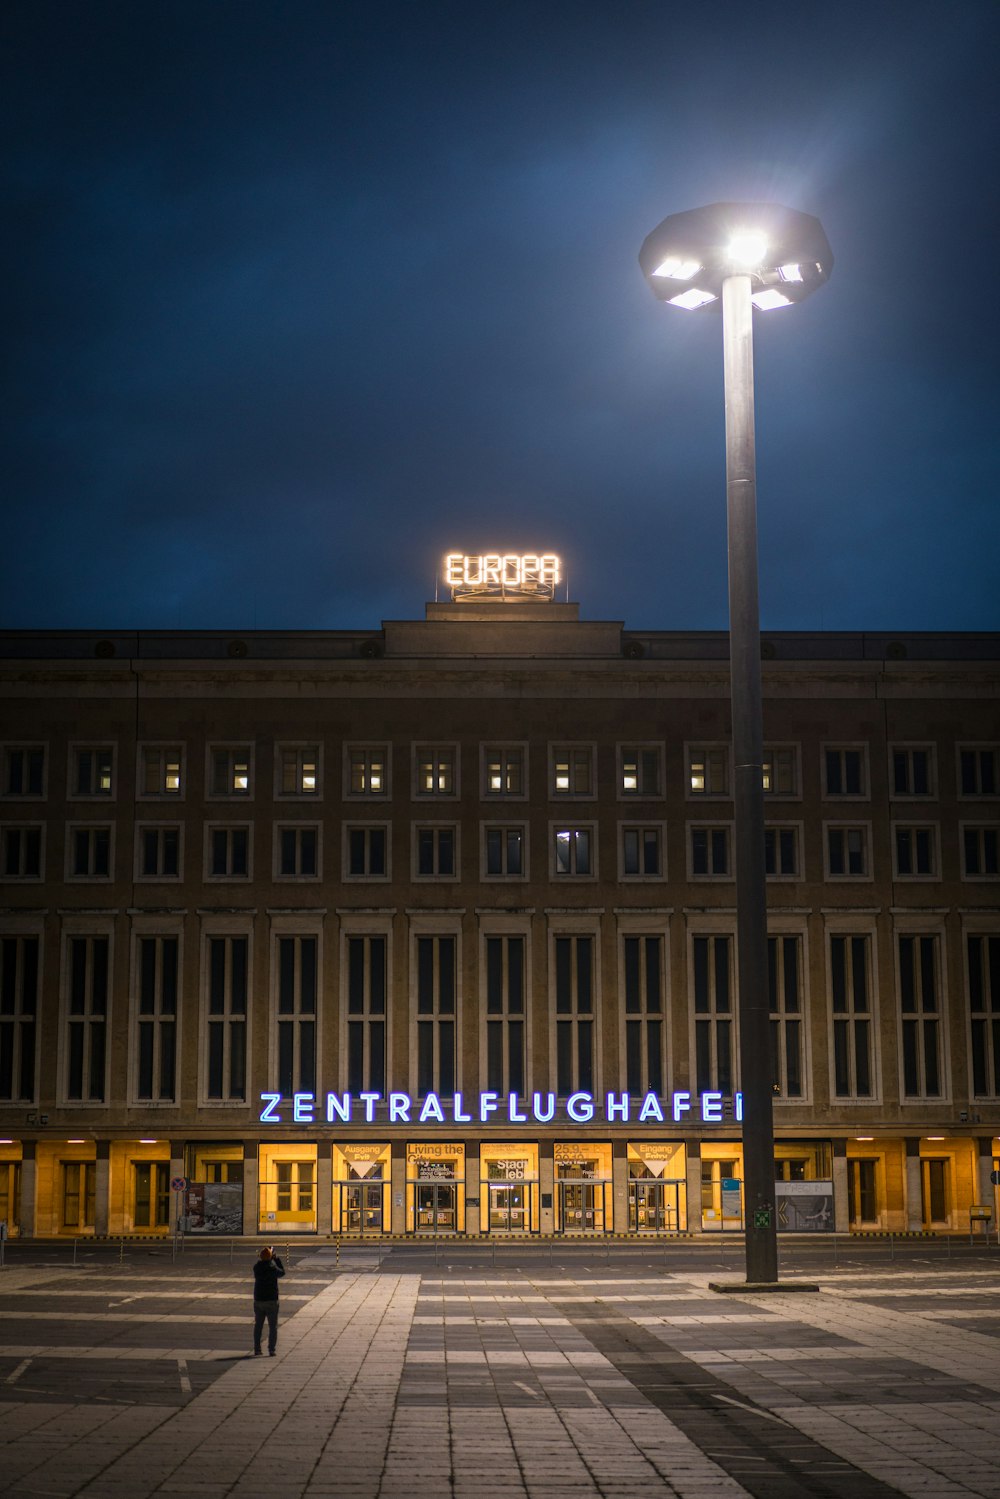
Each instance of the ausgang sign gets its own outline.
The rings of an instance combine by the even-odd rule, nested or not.
[[[261,1092],[260,1123],[332,1124],[375,1123],[418,1125],[491,1124],[511,1125],[602,1122],[606,1123],[675,1124],[698,1121],[707,1124],[740,1123],[743,1118],[743,1094],[737,1091],[729,1101],[721,1092],[705,1092],[696,1096],[685,1090],[662,1095],[609,1092],[602,1096],[580,1091],[560,1100],[552,1091],[524,1096],[486,1091],[465,1101],[462,1092],[446,1097],[431,1093],[417,1099],[404,1092],[390,1092],[387,1098],[369,1092],[318,1095],[312,1092],[298,1092],[286,1098],[279,1093]]]
[[[444,581],[452,590],[453,598],[476,595],[545,597],[551,598],[562,577],[561,560],[556,554],[485,554],[471,555],[451,553],[444,558]]]

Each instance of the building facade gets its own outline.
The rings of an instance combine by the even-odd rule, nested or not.
[[[637,1234],[739,1230],[742,1208],[729,687],[726,635],[642,632],[580,619],[576,604],[471,590],[376,632],[5,634],[0,641],[0,1219],[20,1235],[165,1234],[180,1219],[189,1231],[344,1234]],[[774,635],[763,641],[770,980],[778,1225],[784,1230],[968,1230],[971,1210],[996,1203],[991,1174],[1000,1164],[1000,636]]]

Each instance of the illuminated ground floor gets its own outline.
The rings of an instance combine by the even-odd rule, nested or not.
[[[721,1233],[742,1229],[742,1148],[739,1140],[592,1135],[506,1139],[342,1137],[303,1132],[277,1141],[49,1138],[35,1141],[0,1140],[0,1220],[11,1236],[167,1234],[179,1224],[186,1232],[210,1234],[427,1235],[492,1236]],[[980,1231],[987,1211],[997,1224],[1000,1137],[873,1137],[780,1139],[776,1146],[775,1204],[779,1230],[803,1232],[922,1231]]]

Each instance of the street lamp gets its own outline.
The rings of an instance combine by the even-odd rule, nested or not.
[[[831,249],[818,218],[768,203],[719,203],[667,217],[643,242],[638,261],[655,296],[670,305],[691,311],[722,302],[726,437],[731,685],[736,853],[739,1029],[743,1099],[744,1197],[747,1284],[774,1286],[778,1281],[767,936],[764,823],[762,706],[758,590],[752,330],[752,310],[770,311],[798,303],[827,280],[834,264]]]

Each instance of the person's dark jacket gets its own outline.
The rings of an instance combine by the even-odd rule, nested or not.
[[[267,1302],[279,1300],[278,1282],[285,1272],[280,1258],[276,1256],[267,1261],[258,1259],[254,1265],[254,1300]]]

